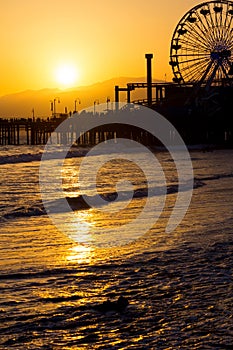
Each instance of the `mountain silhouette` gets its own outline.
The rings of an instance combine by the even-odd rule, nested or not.
[[[0,97],[0,118],[25,118],[32,117],[33,113],[35,117],[46,118],[51,116],[51,101],[56,99],[56,112],[58,113],[73,112],[75,108],[79,111],[93,105],[95,101],[101,103],[106,103],[107,99],[110,99],[110,103],[114,101],[115,95],[114,97],[115,86],[125,87],[127,83],[136,82],[147,82],[145,77],[134,78],[126,77],[117,77],[101,82],[96,83],[92,85],[63,90],[55,89],[28,90],[16,93],[10,94]],[[132,100],[146,97],[146,89],[138,89],[131,92]],[[126,101],[126,93],[121,92],[120,101]],[[59,96],[60,103],[58,103],[58,98]],[[155,80],[153,81],[157,82],[160,80]],[[77,101],[75,105],[75,100]]]

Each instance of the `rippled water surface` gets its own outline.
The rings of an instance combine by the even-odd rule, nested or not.
[[[233,150],[218,150],[210,152],[191,151],[195,177],[192,202],[183,220],[174,232],[167,234],[165,228],[176,199],[177,179],[173,162],[166,152],[156,152],[166,175],[168,189],[164,209],[159,219],[150,231],[122,246],[115,241],[113,246],[97,247],[86,243],[87,237],[96,235],[96,227],[108,231],[113,241],[123,231],[124,224],[135,218],[145,205],[147,195],[145,175],[132,165],[119,161],[105,166],[100,175],[98,184],[100,193],[111,197],[115,194],[117,180],[123,176],[133,183],[136,194],[129,205],[120,215],[99,213],[95,209],[84,207],[80,201],[80,190],[77,184],[77,173],[82,157],[67,158],[63,168],[63,187],[67,197],[73,199],[74,209],[71,220],[68,212],[62,214],[64,232],[59,231],[45,212],[41,200],[38,181],[38,172],[42,150],[38,147],[31,148],[22,146],[18,148],[2,148],[0,155],[0,269],[0,349],[188,349],[231,349],[233,342],[233,234]],[[130,303],[124,308],[113,307],[121,295]],[[108,308],[103,307],[109,298],[110,303]],[[117,228],[118,235],[113,235]]]

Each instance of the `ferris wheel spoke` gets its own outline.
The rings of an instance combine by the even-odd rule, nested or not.
[[[202,31],[204,34],[205,35],[209,28],[208,23],[207,21],[205,25],[204,19],[206,22],[206,18],[205,16],[203,17],[204,16],[201,17],[199,12],[197,11],[195,11],[196,17],[198,18],[198,22],[197,22],[200,28],[200,24],[202,27]]]
[[[200,79],[204,79],[203,77],[208,73],[212,66],[212,63],[208,61],[205,61],[198,65],[196,64],[191,67],[192,66],[186,67],[185,71],[186,69],[190,78],[190,80],[197,80],[195,79],[197,78],[193,79],[195,78],[193,76],[198,77],[199,77],[199,81]],[[192,75],[192,78],[191,77]]]
[[[188,56],[192,57],[205,58],[209,59],[210,56],[209,53],[201,53],[198,51],[196,52],[191,49],[187,48],[185,48],[184,53],[182,50],[180,54],[175,54],[171,57],[180,57],[178,58],[184,57],[188,57]]]
[[[209,51],[208,47],[203,46],[205,45],[197,44],[196,46],[194,41],[191,42],[185,43],[183,43],[183,44],[180,50],[179,50],[180,52],[189,51],[196,53],[203,54],[207,54]]]
[[[209,61],[209,57],[205,55],[202,55],[190,53],[190,54],[185,53],[183,54],[177,55],[173,55],[172,57],[180,60],[180,61],[185,58],[187,62],[194,61],[200,61],[204,60]]]
[[[195,48],[193,49],[197,48],[202,51],[202,50],[204,51],[209,50],[209,43],[207,39],[206,42],[198,41],[200,40],[195,40],[192,38],[191,40],[191,37],[188,44],[190,43],[192,48]]]
[[[207,45],[206,34],[206,32],[204,37],[204,32],[200,31],[202,30],[199,31],[193,27],[191,25],[190,28],[189,37],[192,38],[194,43],[200,42],[201,43],[205,46]],[[198,29],[200,28],[198,27],[197,27]]]
[[[215,26],[215,25],[212,15],[210,4],[209,3],[207,4],[209,11],[210,24],[210,28],[214,28]]]
[[[198,49],[202,51],[203,49],[203,51],[208,50],[208,45],[205,43],[201,43],[203,42],[196,41],[192,38],[188,38],[188,40],[182,39],[180,42],[186,47],[190,47],[195,50]]]
[[[199,80],[199,76],[200,76],[198,72],[197,70],[197,72],[193,71],[192,73],[189,72],[184,76],[185,80],[194,82],[195,81]]]
[[[199,65],[203,63],[201,62],[209,62],[209,59],[205,58],[200,59],[202,58],[198,57],[199,58],[193,58],[192,56],[188,59],[184,59],[182,60],[181,58],[180,62],[184,64],[188,64],[192,65],[190,64],[194,63]],[[187,56],[182,57],[185,58],[187,58]]]
[[[221,41],[220,40],[220,26],[217,21],[217,17],[216,17],[217,15],[215,14],[215,26],[213,32],[214,36],[214,40],[217,42]]]
[[[232,47],[233,43],[233,37],[226,36],[224,40],[224,42],[226,46],[229,50],[231,50],[233,46]]]
[[[210,12],[210,16],[213,27],[214,31],[213,29],[214,38],[215,40],[220,41],[220,30],[222,26],[221,24],[222,12],[222,11],[218,10],[220,11],[215,10],[214,13],[211,10]],[[221,7],[217,6],[219,5],[214,4],[213,10],[218,8],[220,9]]]
[[[229,41],[226,42],[227,45],[229,50],[232,52],[233,50],[233,39],[231,38],[230,37]]]
[[[223,11],[219,12],[221,13],[216,13],[215,11],[215,17],[216,27],[218,28],[222,28],[223,26],[223,18],[222,20],[223,14],[222,16]]]
[[[190,55],[190,57],[187,57],[187,55],[182,56],[184,57],[179,57],[179,62],[182,64],[189,65],[191,69],[192,64],[193,65],[201,66],[203,64],[208,64],[210,61],[208,57],[201,57],[199,56],[196,58]]]
[[[208,30],[213,27],[213,24],[210,18],[210,17],[209,13],[205,15],[204,14],[200,15],[201,14],[201,10],[200,13],[198,13],[199,18],[202,23],[204,24],[204,20],[206,24],[208,29],[206,30]],[[208,8],[202,8],[202,10],[205,10],[209,12],[211,10]]]
[[[220,42],[225,43],[226,37],[226,32],[225,28],[221,28],[220,37]]]
[[[232,28],[230,32],[227,32],[227,30],[225,30],[224,34],[222,38],[222,39],[226,44],[227,45],[231,45],[232,40],[232,36],[233,32],[232,34]]]
[[[197,33],[196,35],[190,35],[189,40],[189,41],[192,45],[194,48],[198,46],[199,47],[204,49],[208,49],[209,47],[210,39],[207,37],[205,38],[201,36]]]
[[[220,23],[216,28],[216,31],[219,42],[221,42],[222,38],[223,31],[222,26]]]
[[[227,7],[225,16],[225,20],[223,24],[223,27],[227,27],[227,22],[229,14],[229,4],[227,4]]]
[[[200,61],[202,62],[198,61],[199,62],[195,61],[184,61],[181,63],[185,64],[183,70],[184,68],[184,72],[187,68],[189,70],[194,69],[195,69],[195,68],[200,70],[200,71],[209,65],[209,61],[205,60]],[[188,65],[186,64],[189,63]]]
[[[198,28],[201,32],[202,34],[201,38],[202,38],[204,43],[207,44],[205,43],[209,40],[211,40],[212,34],[212,32],[208,29],[210,29],[209,26],[208,21],[207,23],[206,21],[207,27],[204,23],[202,19],[198,13],[197,11],[196,14],[196,15],[199,20],[199,21],[196,22],[196,24]],[[208,39],[207,41],[206,35],[207,37],[207,32],[209,37]]]
[[[204,72],[197,67],[193,67],[193,68],[190,72],[190,69],[186,70],[184,74],[185,74],[185,78],[189,80],[190,81],[197,81],[201,79],[202,75],[202,72]]]
[[[198,74],[203,75],[203,72],[207,70],[209,63],[210,62],[203,62],[202,64],[198,64],[195,62],[193,63],[188,65],[184,65],[183,68],[183,74],[189,75],[191,76],[193,74],[197,75]]]
[[[198,76],[200,79],[201,75],[201,72],[203,72],[199,70],[194,68],[192,71],[188,70],[187,69],[184,73],[184,79],[189,81],[193,81],[197,80]]]
[[[220,16],[216,11],[213,15],[214,17],[215,28],[217,29],[216,32],[216,34],[221,26],[221,25],[220,21],[221,23]]]
[[[205,31],[206,29],[206,37],[208,34],[208,43],[210,43],[213,39],[214,41],[214,35],[212,30],[213,26],[213,25],[212,21],[210,21],[207,16],[204,16],[202,21],[202,19],[199,14],[199,16],[200,22],[204,24],[204,18],[206,22]]]
[[[225,20],[223,24],[223,22],[221,23],[220,34],[220,41],[224,40],[224,38],[226,34],[226,27],[224,23],[225,23]]]
[[[194,22],[196,23],[196,27],[192,26],[191,24],[187,24],[188,28],[190,29],[189,34],[190,36],[195,38],[195,40],[198,39],[203,42],[205,42],[205,32],[203,31],[202,30],[198,25],[198,23]]]
[[[219,34],[219,39],[221,42],[222,36],[224,33],[224,28],[225,30],[224,23],[226,22],[227,14],[227,7],[226,10],[224,4],[222,4],[222,10],[219,14],[219,16],[216,11],[215,13],[217,26],[217,30]],[[225,22],[223,18],[223,17],[225,17]],[[223,14],[224,12],[224,16]]]
[[[221,38],[221,42],[225,43],[226,46],[229,47],[232,41],[232,38],[229,38],[227,32],[223,33],[223,34]]]
[[[233,13],[231,14],[228,13],[227,19],[228,18],[229,18],[228,22],[224,25],[227,27],[231,27],[233,17]],[[233,7],[231,9],[233,12]]]

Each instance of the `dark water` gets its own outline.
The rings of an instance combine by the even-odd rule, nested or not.
[[[191,152],[195,176],[195,187],[190,207],[184,219],[174,232],[169,234],[165,233],[165,224],[175,200],[177,183],[172,173],[169,156],[164,153],[159,155],[168,174],[169,189],[166,206],[158,223],[147,233],[126,245],[106,248],[97,248],[79,243],[70,239],[68,235],[58,231],[44,211],[41,202],[38,183],[39,153],[43,150],[25,147],[19,150],[19,155],[15,155],[15,150],[9,149],[2,150],[2,164],[0,168],[0,187],[1,191],[0,208],[1,215],[0,230],[0,265],[1,269],[0,282],[0,349],[173,349],[231,349],[233,342],[233,237],[232,233],[233,221],[233,151]],[[88,223],[90,231],[96,224],[112,230],[113,221],[106,217],[105,220],[90,209],[80,207],[76,212],[77,217]],[[126,308],[103,307],[105,300],[116,301],[121,295],[130,302]],[[146,196],[141,182],[138,181],[139,195],[134,198],[131,210],[136,212]],[[77,198],[79,194],[73,181],[69,180],[64,184],[68,197]],[[64,167],[68,179],[71,171],[77,158],[71,158]],[[105,172],[105,184],[110,184],[108,172]],[[114,221],[127,219],[116,217]],[[63,224],[70,226],[68,221]]]

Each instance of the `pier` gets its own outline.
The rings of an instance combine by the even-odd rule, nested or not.
[[[120,124],[109,124],[96,127],[84,133],[82,130],[78,130],[74,121],[73,118],[67,115],[64,115],[58,118],[52,118],[32,120],[32,118],[24,119],[0,119],[0,146],[9,145],[44,145],[49,141],[50,143],[63,145],[72,144],[80,146],[92,146],[101,142],[105,142],[110,139],[125,138],[140,142],[146,145],[158,144],[158,140],[152,135],[146,131],[130,125],[124,125],[124,127]],[[68,131],[60,131],[57,127],[66,119],[68,119]],[[84,112],[86,117],[97,118],[101,118],[101,113]],[[114,113],[114,111],[110,110],[106,113]]]
[[[62,118],[46,118],[48,119],[37,118],[36,120],[31,118],[26,118],[16,119],[18,118],[10,119],[0,118],[0,145],[17,145],[24,144],[31,145],[46,144],[47,141],[51,134],[57,127],[64,117]]]
[[[233,122],[229,113],[233,108],[233,102],[232,98],[233,88],[233,78],[231,84],[225,85],[224,80],[221,85],[207,86],[198,84],[198,86],[191,83],[184,83],[180,84],[173,82],[153,82],[152,77],[152,69],[151,62],[154,54],[146,54],[146,81],[129,83],[122,87],[115,85],[115,100],[116,112],[118,109],[118,103],[121,99],[121,93],[127,96],[127,103],[131,103],[148,107],[156,111],[169,120],[183,139],[185,143],[189,145],[200,144],[208,144],[232,148],[233,146]],[[46,144],[51,135],[64,120],[72,117],[71,114],[64,113],[55,115],[49,118],[28,118],[0,119],[0,145],[18,145],[22,144],[33,145],[41,145]],[[158,145],[158,141],[149,133],[142,129],[138,129],[132,125],[124,125],[123,127],[116,124],[100,126],[85,133],[76,130],[72,123],[69,127],[69,132],[64,133],[57,131],[51,142],[55,144],[76,144],[80,146],[92,146],[109,139],[124,138],[131,139],[139,142],[145,145]],[[138,100],[132,100],[131,96],[131,92],[137,89],[145,89],[145,98]],[[83,111],[80,113],[92,113],[91,117],[96,118],[101,117],[94,106],[94,112],[89,112]],[[113,113],[114,111],[107,108],[107,113]]]

